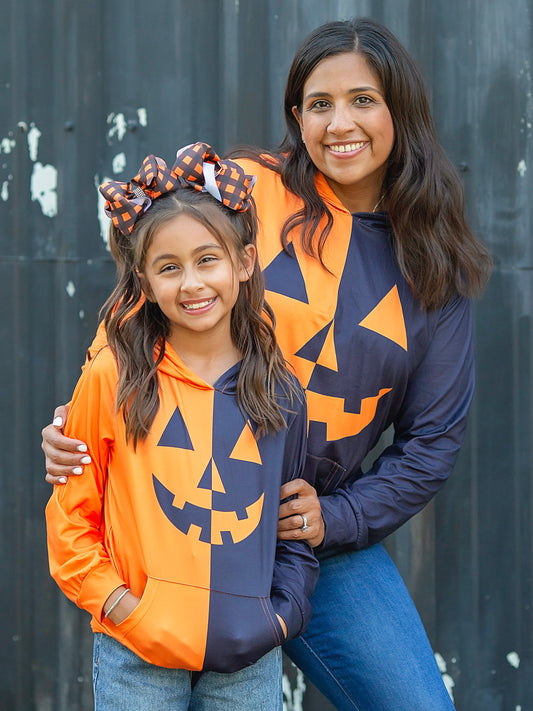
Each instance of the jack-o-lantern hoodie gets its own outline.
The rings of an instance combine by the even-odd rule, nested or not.
[[[237,364],[211,386],[188,369],[168,344],[158,371],[160,406],[148,437],[134,448],[126,443],[122,413],[114,414],[118,369],[108,346],[99,350],[84,369],[73,396],[65,432],[86,442],[93,459],[82,477],[71,477],[66,485],[55,488],[46,510],[51,575],[69,598],[92,615],[92,629],[110,635],[150,663],[165,667],[232,672],[251,664],[285,640],[275,612],[285,620],[290,638],[303,632],[311,615],[309,599],[318,575],[318,564],[308,543],[276,541],[281,483],[303,475],[307,428],[305,404],[295,402],[286,414],[287,428],[257,440],[236,402]],[[112,591],[124,584],[141,600],[138,606],[119,626],[104,618],[102,608]]]
[[[331,228],[322,254],[325,266],[301,249],[299,227],[289,233],[286,250],[279,239],[285,221],[303,209],[303,201],[286,189],[278,173],[251,160],[238,159],[246,172],[257,176],[253,194],[260,222],[258,252],[266,283],[266,298],[276,316],[276,337],[286,359],[291,362],[306,392],[309,424],[306,475],[315,477],[325,528],[325,538],[319,550],[329,554],[340,549],[361,549],[380,541],[424,507],[449,477],[465,434],[467,416],[474,389],[474,356],[471,300],[458,295],[434,310],[424,308],[403,276],[396,257],[394,239],[385,213],[350,213],[333,192],[322,173],[316,175],[316,190],[331,214]]]

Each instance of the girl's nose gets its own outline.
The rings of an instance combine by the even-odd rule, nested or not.
[[[200,277],[196,269],[192,268],[187,268],[189,269],[184,269],[181,286],[182,290],[189,290],[189,291],[198,289],[202,284]]]

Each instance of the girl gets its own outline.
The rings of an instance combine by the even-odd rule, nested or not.
[[[280,484],[302,475],[305,451],[306,414],[303,399],[276,346],[270,309],[263,300],[263,282],[256,258],[257,221],[251,195],[254,179],[231,161],[221,161],[208,145],[199,142],[179,152],[172,170],[156,156],[148,156],[131,184],[107,183],[100,188],[111,220],[110,245],[118,270],[117,286],[103,307],[106,341],[87,364],[75,390],[66,429],[89,444],[93,456],[90,475],[56,488],[46,509],[51,574],[68,597],[91,614],[94,633],[94,688],[96,709],[282,709],[280,643],[304,631],[311,612],[308,600],[317,576],[317,565],[308,542],[275,542]]]

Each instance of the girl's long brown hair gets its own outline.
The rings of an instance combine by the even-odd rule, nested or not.
[[[185,188],[156,199],[148,210],[137,222],[130,237],[126,237],[111,225],[110,248],[117,265],[117,285],[102,308],[107,338],[118,365],[119,379],[116,400],[117,411],[122,411],[126,427],[126,438],[133,441],[134,446],[147,435],[159,408],[157,368],[165,354],[165,340],[169,332],[169,322],[157,304],[145,299],[138,274],[143,272],[146,254],[155,233],[163,224],[181,214],[187,214],[202,223],[222,245],[234,263],[242,257],[246,245],[255,243],[257,232],[257,218],[253,201],[246,212],[237,212],[227,208],[207,194]],[[238,298],[231,315],[231,339],[243,357],[237,383],[237,400],[241,409],[253,423],[258,437],[287,426],[283,414],[299,396],[295,377],[291,375],[277,345],[274,333],[274,314],[264,299],[264,283],[257,259],[248,281],[240,283]]]
[[[303,208],[286,220],[281,237],[285,247],[290,230],[300,227],[302,249],[321,260],[324,246],[333,224],[333,216],[317,191],[315,183],[316,170],[301,139],[300,128],[292,112],[294,105],[301,111],[305,81],[324,58],[354,51],[364,57],[381,82],[394,126],[395,139],[383,185],[381,207],[386,210],[393,235],[398,262],[404,277],[424,306],[430,310],[442,305],[455,294],[473,296],[481,292],[489,276],[492,260],[486,248],[475,238],[466,222],[464,211],[464,190],[459,176],[438,142],[425,88],[419,71],[409,54],[390,31],[373,19],[361,18],[352,20],[333,22],[320,26],[305,39],[297,51],[288,76],[284,104],[287,133],[277,151],[271,154],[249,148],[232,152],[232,156],[246,156],[280,172],[284,185],[303,200]]]

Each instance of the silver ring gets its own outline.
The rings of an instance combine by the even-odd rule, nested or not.
[[[301,515],[303,522],[301,527],[300,527],[302,532],[306,532],[309,528],[307,520],[307,517],[303,513],[299,515]]]

